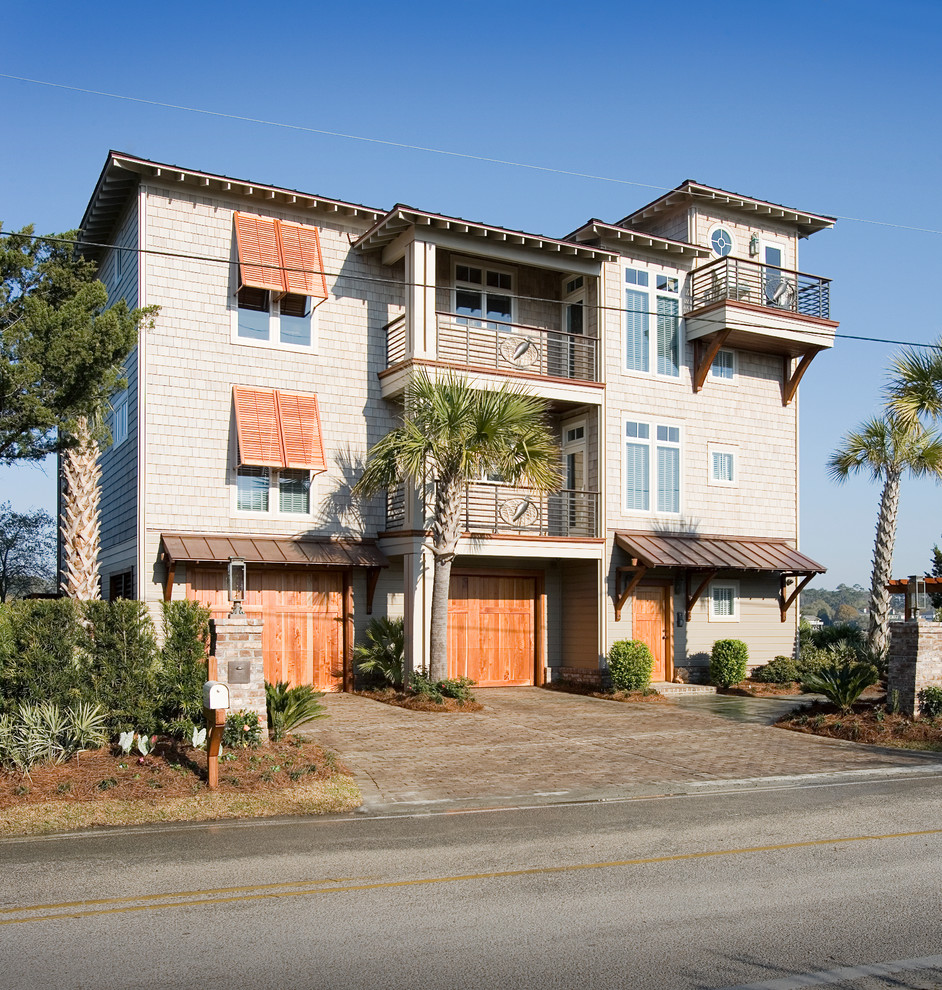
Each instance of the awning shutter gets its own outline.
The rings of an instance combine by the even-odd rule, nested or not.
[[[239,260],[241,285],[279,292],[286,291],[277,220],[269,218],[237,212],[234,214]]]
[[[323,300],[327,298],[327,287],[318,228],[288,222],[279,222],[286,291]]]
[[[321,427],[316,396],[311,394],[298,394],[279,391],[276,392],[284,455],[285,468],[307,469],[316,472],[322,472],[326,470],[323,448]]]
[[[254,389],[235,385],[233,389],[239,448],[239,463],[243,465],[277,467],[284,467],[284,458],[276,399],[274,390]]]

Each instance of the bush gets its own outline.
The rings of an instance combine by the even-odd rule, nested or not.
[[[436,686],[440,693],[446,697],[450,697],[463,702],[468,701],[475,701],[471,689],[476,682],[470,678],[462,677],[453,679],[445,679],[438,681]]]
[[[419,672],[413,672],[410,678],[409,689],[412,693],[427,697],[438,704],[442,704],[444,699],[441,691],[437,684],[431,681],[426,675]]]
[[[384,682],[394,687],[401,687],[403,683],[404,645],[404,624],[402,618],[394,619],[379,617],[370,620],[365,631],[366,643],[355,645],[354,654],[358,671],[371,677],[381,677]]]
[[[261,741],[261,731],[258,713],[253,710],[240,710],[227,716],[222,738],[222,745],[227,748],[255,748],[259,746]]]
[[[751,675],[752,679],[761,683],[784,683],[793,682],[799,680],[797,664],[792,658],[784,656],[777,656],[767,664],[754,669]]]
[[[748,648],[744,642],[734,639],[716,640],[712,647],[709,669],[709,676],[712,684],[724,687],[739,683],[745,679],[747,671],[748,657]]]
[[[942,687],[932,686],[921,689],[918,695],[919,709],[922,716],[928,718],[937,718],[942,716]]]
[[[22,703],[13,711],[0,716],[0,765],[26,773],[35,763],[62,762],[81,750],[100,747],[108,741],[105,713],[99,706],[82,702],[74,708],[61,709],[49,700],[37,703]]]
[[[327,714],[320,702],[324,692],[316,692],[312,686],[304,685],[289,687],[287,682],[270,683],[266,681],[265,685],[268,722],[269,731],[272,741],[280,741],[287,732],[312,719],[322,717]]]
[[[812,645],[823,649],[842,640],[854,648],[863,646],[865,642],[864,632],[856,625],[849,623],[836,623],[813,631],[811,635]]]
[[[207,659],[209,644],[209,609],[196,602],[182,600],[163,603],[164,644],[160,651],[158,677],[159,719],[161,730],[180,739],[190,739],[194,727],[202,725],[202,686],[207,678]]]
[[[648,646],[640,640],[621,640],[613,643],[608,655],[608,667],[613,685],[617,690],[632,691],[645,690],[650,684],[654,663],[654,659]]]
[[[802,681],[802,687],[807,690],[825,695],[827,699],[840,708],[842,712],[849,711],[865,689],[879,680],[878,670],[872,665],[855,661],[851,663],[835,662],[821,669],[819,673],[807,675]]]

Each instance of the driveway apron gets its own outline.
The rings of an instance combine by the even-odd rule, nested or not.
[[[734,780],[759,786],[764,778],[798,775],[942,769],[942,754],[912,753],[848,743],[772,728],[765,710],[751,719],[735,720],[700,703],[622,703],[537,688],[484,688],[475,692],[484,709],[477,713],[447,714],[413,712],[349,694],[329,694],[325,699],[329,717],[308,724],[303,733],[336,753],[353,772],[364,795],[364,810],[415,811],[439,806],[476,807],[514,803],[606,799],[647,794],[676,793],[712,783]]]

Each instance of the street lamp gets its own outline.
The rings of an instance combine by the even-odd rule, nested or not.
[[[230,557],[227,572],[227,587],[228,599],[232,605],[230,616],[244,615],[241,603],[244,599],[246,590],[246,564],[244,559],[240,557]]]

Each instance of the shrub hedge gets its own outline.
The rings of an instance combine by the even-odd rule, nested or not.
[[[131,729],[149,734],[158,731],[186,737],[201,719],[208,641],[208,610],[191,601],[170,602],[163,605],[164,646],[158,649],[155,629],[145,603],[135,601],[87,602],[64,599],[13,602],[0,605],[0,714],[13,713],[24,703],[48,702],[69,709],[85,702],[102,706],[110,734]]]
[[[654,663],[654,659],[648,646],[640,640],[621,640],[613,643],[608,655],[608,666],[613,686],[618,690],[632,691],[637,690],[645,690],[650,684]]]
[[[748,655],[748,646],[743,642],[736,639],[724,639],[715,641],[711,653],[709,672],[710,680],[712,684],[724,687],[739,683],[745,679],[747,671]]]

